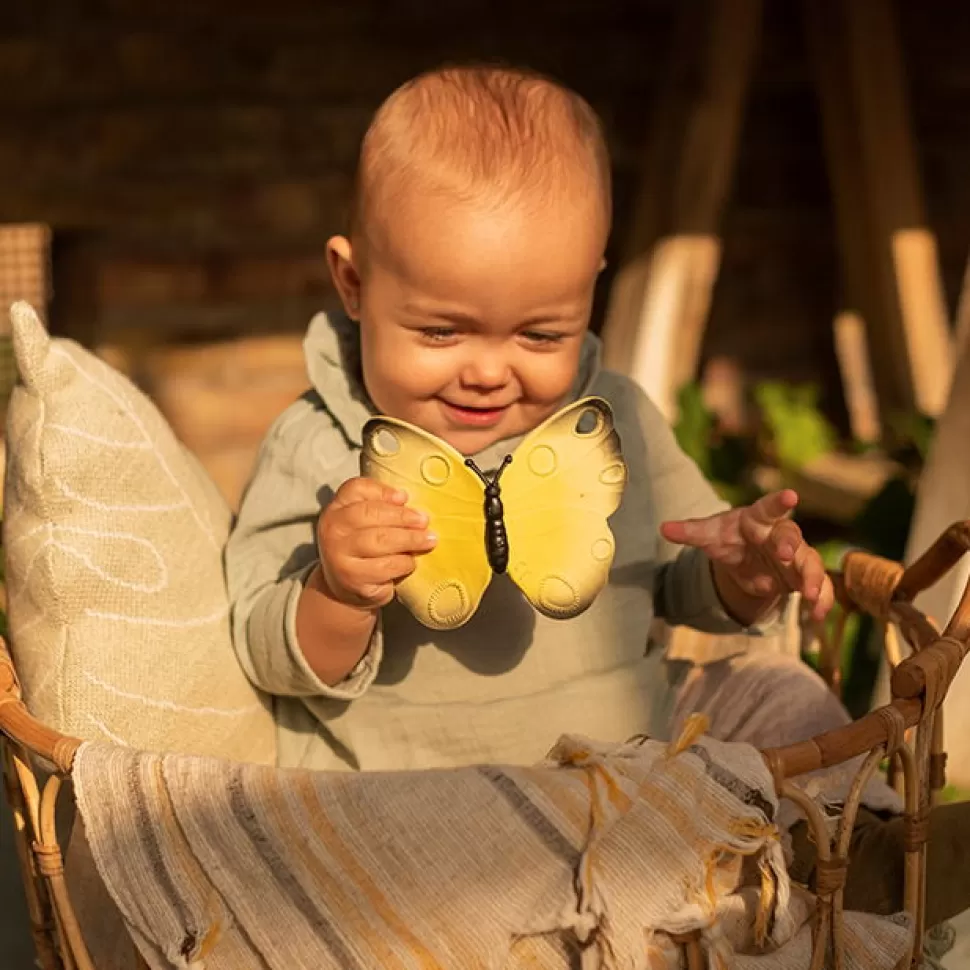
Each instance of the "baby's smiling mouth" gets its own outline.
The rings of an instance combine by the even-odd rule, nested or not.
[[[444,409],[451,419],[457,423],[481,427],[492,425],[498,422],[511,405],[483,407],[456,404],[441,398]]]

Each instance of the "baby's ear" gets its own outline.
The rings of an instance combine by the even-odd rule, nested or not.
[[[353,249],[350,240],[343,236],[334,236],[327,242],[327,260],[333,282],[348,316],[356,322],[359,318],[360,292],[360,277],[353,263]]]

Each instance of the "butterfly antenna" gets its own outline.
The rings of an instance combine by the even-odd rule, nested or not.
[[[479,468],[473,460],[469,458],[465,459],[465,465],[474,471],[485,485],[497,483],[503,471],[512,461],[512,455],[506,455],[501,464],[494,474],[491,479],[485,474]]]
[[[486,486],[489,484],[489,480],[486,475],[482,472],[476,464],[470,457],[465,460],[465,465],[475,472],[481,480]]]

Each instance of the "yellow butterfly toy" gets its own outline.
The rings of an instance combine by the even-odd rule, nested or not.
[[[552,618],[567,619],[585,611],[606,583],[616,546],[607,521],[618,506],[628,477],[610,407],[601,397],[587,397],[560,410],[528,434],[490,477],[442,440],[405,422],[380,415],[364,424],[361,474],[409,493],[409,504],[426,512],[439,541],[433,551],[416,557],[416,570],[397,585],[397,596],[425,627],[443,630],[459,628],[474,615],[494,574],[506,572],[537,611]]]

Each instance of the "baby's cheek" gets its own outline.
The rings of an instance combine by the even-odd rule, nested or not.
[[[520,379],[527,396],[534,402],[552,405],[562,399],[574,384],[578,370],[578,359],[576,355],[559,352],[542,355],[543,359],[536,355],[537,359],[529,362],[529,366],[522,369]]]
[[[415,398],[424,398],[441,393],[458,382],[463,364],[462,358],[451,348],[440,348],[426,349],[422,348],[400,356],[394,366],[401,387],[407,389]]]
[[[427,360],[427,355],[404,340],[387,334],[381,339],[376,340],[364,356],[363,363],[365,382],[372,394],[378,391],[395,396],[419,385],[427,378],[431,362]]]

